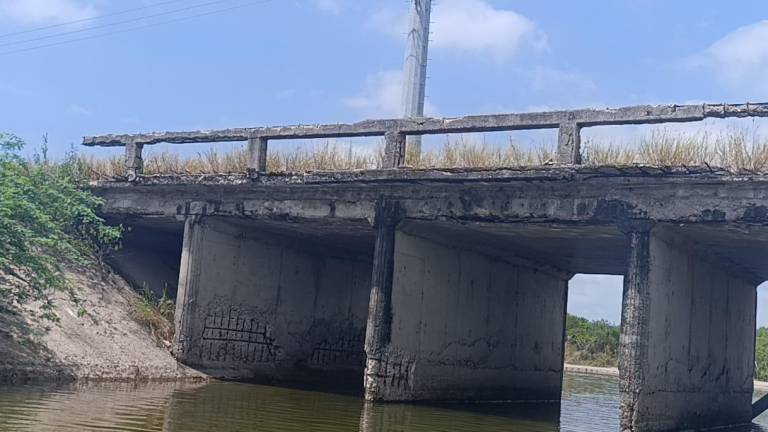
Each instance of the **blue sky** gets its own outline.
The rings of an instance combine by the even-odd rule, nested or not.
[[[13,132],[35,145],[46,132],[54,154],[60,154],[89,134],[198,129],[303,123],[341,122],[400,115],[400,72],[403,61],[406,0],[189,0],[185,1],[51,0],[0,0],[0,131]],[[428,114],[439,116],[639,104],[768,101],[768,16],[764,0],[734,2],[649,0],[563,1],[439,0],[434,7],[428,86]],[[570,297],[570,310],[592,318],[619,319],[620,277],[576,278]],[[648,130],[627,127],[587,130],[587,139],[629,139]],[[554,131],[511,136],[529,143],[553,140]],[[680,128],[722,130],[731,124],[714,121]],[[74,21],[82,22],[14,35],[6,35]],[[738,125],[758,129],[766,126],[749,120]],[[760,307],[768,309],[768,299],[760,290]],[[768,326],[768,314],[760,314],[760,324]]]

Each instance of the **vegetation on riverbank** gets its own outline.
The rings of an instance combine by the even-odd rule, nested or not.
[[[85,188],[89,179],[87,168],[73,151],[61,160],[48,160],[45,142],[39,152],[28,157],[22,154],[24,143],[15,136],[0,133],[0,383],[57,382],[76,380],[153,380],[204,379],[202,375],[177,363],[167,350],[173,329],[168,318],[173,308],[169,299],[138,295],[126,281],[104,264],[104,256],[119,246],[122,228],[107,225],[97,212],[102,202]]]
[[[568,314],[566,326],[567,337],[566,341],[565,358],[566,363],[589,366],[608,367],[617,367],[618,357],[620,327],[604,320],[594,321]],[[759,327],[756,332],[755,353],[755,380],[768,381],[768,327]]]
[[[149,330],[158,346],[166,348],[170,348],[174,334],[174,330],[173,321],[175,309],[175,302],[167,296],[167,292],[164,289],[162,296],[158,296],[147,287],[145,285],[135,303],[133,314],[135,319]]]
[[[756,332],[755,359],[755,379],[763,381],[768,381],[768,328],[764,327],[759,327]]]
[[[118,245],[122,228],[108,226],[96,213],[100,200],[82,188],[88,178],[84,166],[73,152],[64,159],[54,163],[48,160],[45,142],[41,152],[28,159],[18,154],[26,144],[16,136],[0,133],[0,299],[8,303],[22,304],[32,301],[40,302],[41,310],[50,318],[55,318],[51,313],[53,292],[66,291],[72,300],[78,303],[77,293],[64,276],[63,264],[81,265],[91,256],[101,257]],[[81,307],[77,314],[86,313]]]
[[[568,314],[566,320],[566,336],[565,359],[566,363],[589,366],[608,367],[616,367],[618,362],[620,327],[605,320],[593,321],[573,315]]]
[[[588,165],[620,165],[643,164],[663,166],[702,166],[707,165],[754,172],[768,172],[768,138],[754,131],[735,129],[719,134],[674,132],[667,129],[658,129],[631,142],[587,141],[583,142],[583,164]],[[536,148],[525,148],[511,140],[508,145],[497,146],[460,135],[447,137],[441,146],[424,151],[419,159],[412,153],[407,155],[406,165],[416,168],[486,168],[532,166],[552,163],[555,158],[555,145],[546,145]],[[269,172],[300,172],[326,170],[368,169],[382,167],[383,144],[379,143],[366,150],[357,150],[351,145],[328,141],[306,148],[296,148],[292,150],[274,150],[269,152],[267,164]],[[247,165],[247,154],[244,148],[231,151],[222,151],[214,147],[186,158],[174,152],[152,152],[148,146],[144,160],[144,173],[148,175],[163,174],[212,174],[245,173]],[[122,155],[103,158],[81,157],[82,164],[87,167],[93,180],[120,178],[126,174]]]

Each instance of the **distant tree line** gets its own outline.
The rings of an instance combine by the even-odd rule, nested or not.
[[[760,327],[756,333],[755,358],[755,379],[763,381],[768,381],[768,328]]]
[[[573,364],[606,367],[617,367],[618,361],[620,326],[605,320],[590,321],[588,319],[568,314],[566,324],[566,339],[565,362]],[[755,379],[764,381],[768,381],[768,328],[762,327],[756,330],[755,353]]]
[[[620,327],[605,320],[592,321],[568,313],[566,320],[566,338],[565,361],[569,363],[592,366],[609,367],[617,367],[618,359]]]

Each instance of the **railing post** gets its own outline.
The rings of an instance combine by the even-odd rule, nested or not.
[[[143,161],[142,156],[143,144],[139,144],[134,142],[130,142],[125,145],[125,164],[128,181],[135,181],[143,172]]]
[[[267,159],[268,139],[264,137],[250,137],[248,143],[248,173],[249,177],[254,178],[267,172]]]
[[[580,137],[581,125],[575,122],[569,122],[560,123],[559,132],[557,156],[557,162],[563,164],[581,164]]]
[[[406,144],[406,135],[398,131],[389,131],[385,133],[385,145],[383,163],[383,168],[398,168],[403,165],[405,160]]]

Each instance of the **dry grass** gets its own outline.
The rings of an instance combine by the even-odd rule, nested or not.
[[[695,166],[710,165],[738,171],[768,172],[768,138],[757,133],[756,129],[751,131],[744,129],[731,129],[724,133],[716,135],[708,133],[690,134],[661,129],[641,138],[635,145],[628,146],[611,143],[603,144],[588,142],[584,145],[584,163],[590,165],[611,165],[644,164],[663,166]]]
[[[461,135],[457,140],[448,140],[439,148],[424,152],[419,159],[412,151],[407,154],[406,161],[407,166],[417,168],[429,168],[433,167],[446,168],[491,168],[541,165],[554,160],[554,150],[547,148],[524,150],[512,141],[505,147],[492,146],[485,143],[467,139]]]
[[[297,149],[286,152],[270,152],[267,161],[268,170],[274,172],[302,172],[322,170],[348,170],[380,167],[380,156],[355,153],[350,147],[346,148],[328,143],[310,149]],[[196,175],[203,174],[229,174],[246,172],[248,159],[246,150],[242,149],[226,152],[220,152],[213,148],[197,153],[189,158],[173,152],[147,152],[144,159],[144,174],[148,175],[167,174],[181,175],[188,174]],[[119,178],[125,175],[124,160],[122,156],[113,156],[106,158],[83,157],[82,161],[88,166],[94,179]]]
[[[757,134],[756,130],[733,129],[718,135],[706,133],[694,134],[659,129],[631,143],[585,141],[583,145],[583,164],[588,165],[618,165],[645,164],[661,166],[694,166],[707,165],[756,172],[768,172],[768,138]],[[552,163],[555,157],[555,145],[525,150],[512,141],[506,146],[491,145],[461,136],[447,140],[442,146],[426,151],[418,158],[412,153],[407,154],[406,165],[413,168],[487,168],[533,166]],[[298,148],[291,151],[271,151],[268,158],[268,170],[272,172],[303,172],[325,170],[347,170],[381,168],[383,146],[381,142],[372,152],[355,152],[352,147],[327,142],[308,149]],[[171,152],[147,153],[144,163],[144,173],[148,175],[163,174],[214,174],[245,173],[247,166],[247,155],[244,149],[222,153],[212,148],[187,158]],[[121,155],[108,158],[83,158],[83,162],[89,167],[94,179],[121,178],[125,172]]]

